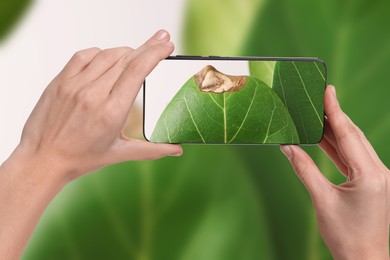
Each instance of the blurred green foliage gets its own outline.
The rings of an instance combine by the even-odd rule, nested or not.
[[[268,245],[267,223],[263,215],[264,209],[251,178],[250,174],[243,161],[237,160],[235,152],[222,146],[192,146],[185,149],[186,156],[179,158],[166,158],[151,162],[132,162],[111,166],[95,174],[84,177],[66,187],[50,206],[43,217],[25,254],[23,259],[211,259],[272,259],[272,253],[268,246],[261,249],[258,245]]]
[[[22,259],[211,259],[215,260],[238,259],[331,259],[329,252],[319,236],[309,196],[301,183],[294,175],[287,160],[282,156],[277,146],[229,146],[193,145],[184,147],[184,156],[180,158],[168,158],[151,162],[130,162],[109,167],[69,185],[52,203],[42,219]],[[388,31],[390,2],[385,0],[370,1],[358,0],[343,1],[333,0],[312,1],[308,0],[251,1],[237,0],[188,0],[184,30],[185,53],[200,55],[317,56],[327,62],[329,83],[335,84],[343,107],[350,116],[363,130],[387,165],[390,161],[388,148],[390,127],[390,111],[386,109],[389,95],[387,73],[390,66],[390,35]],[[316,147],[307,148],[326,176],[336,183],[344,181],[330,162]]]
[[[31,4],[32,0],[0,0],[0,42],[2,42],[5,38],[7,34],[11,31],[12,27],[18,20],[26,9]]]

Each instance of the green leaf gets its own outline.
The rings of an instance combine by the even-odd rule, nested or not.
[[[260,61],[262,62],[254,61],[249,61],[250,75],[259,79],[266,83],[266,85],[267,85],[271,87],[273,83],[273,78],[275,63],[277,62],[273,61]]]
[[[184,53],[194,55],[220,55],[231,56],[240,55],[242,48],[245,44],[244,40],[251,31],[255,17],[259,14],[259,10],[262,9],[266,1],[262,0],[248,0],[244,1],[224,0],[194,0],[189,2],[188,0],[186,14],[184,18],[183,35],[184,49]]]
[[[323,63],[318,61],[309,62],[303,61],[277,61],[275,68],[273,84],[272,88],[278,95],[286,106],[294,122],[298,132],[300,143],[305,144],[309,144],[318,143],[322,138],[324,118],[324,108],[323,104],[324,96],[326,73],[325,67]]]
[[[189,146],[183,148],[188,156],[178,158],[171,157],[149,162],[129,162],[111,166],[91,175],[85,176],[77,181],[66,186],[50,205],[40,222],[22,258],[23,259],[116,259],[159,260],[163,259],[176,260],[230,260],[275,259],[268,240],[269,232],[263,214],[263,203],[259,196],[243,161],[237,157],[235,150],[225,146]]]
[[[178,92],[162,113],[158,121],[151,137],[151,141],[158,142],[169,142],[178,143],[182,142],[205,143],[298,143],[299,141],[295,126],[286,108],[278,96],[263,82],[253,77],[248,76],[246,85],[237,91],[220,93],[202,92],[196,83],[194,77],[191,77]]]
[[[13,27],[30,4],[31,4],[32,0],[18,0],[14,1],[10,0],[3,0],[1,1],[0,2],[0,42],[3,40]]]

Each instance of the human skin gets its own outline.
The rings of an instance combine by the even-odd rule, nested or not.
[[[289,159],[297,175],[301,180],[310,194],[317,216],[317,222],[320,233],[335,259],[389,259],[389,234],[390,212],[390,173],[388,169],[381,161],[371,145],[362,132],[341,109],[336,96],[336,92],[334,86],[327,86],[325,93],[325,109],[326,117],[325,122],[324,137],[319,145],[346,178],[346,182],[340,185],[334,185],[322,174],[308,154],[298,146],[290,145],[281,146],[281,150]]]
[[[132,160],[151,160],[170,155],[179,156],[183,153],[180,145],[150,143],[145,141],[129,139],[122,134],[131,107],[145,78],[159,62],[173,52],[174,46],[169,40],[169,34],[165,31],[161,30],[137,49],[123,47],[103,50],[92,48],[77,52],[54,80],[48,86],[25,124],[20,143],[9,158],[0,166],[0,259],[19,259],[26,244],[43,212],[51,201],[67,183],[85,174],[115,163]]]

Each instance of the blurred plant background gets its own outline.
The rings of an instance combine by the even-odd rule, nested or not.
[[[182,158],[167,158],[150,162],[129,162],[108,167],[95,174],[86,176],[66,187],[49,207],[39,224],[24,254],[23,259],[194,259],[210,260],[245,259],[331,259],[331,255],[322,241],[316,228],[315,215],[305,188],[295,176],[288,162],[280,152],[278,146],[243,146],[187,145]],[[389,165],[390,113],[388,108],[389,88],[388,71],[390,67],[390,34],[387,27],[390,23],[390,2],[386,0],[369,1],[361,0],[322,0],[318,1],[304,0],[187,0],[183,24],[183,54],[202,55],[317,56],[326,62],[328,67],[328,83],[336,85],[339,98],[344,109],[366,134],[385,164]],[[345,181],[331,163],[316,147],[307,147],[309,152],[327,177],[337,184]],[[14,18],[3,19],[11,12],[4,12],[11,1],[1,0],[1,35],[6,32],[5,25],[9,25]],[[16,8],[14,13],[18,16],[24,8]]]
[[[11,30],[15,24],[22,15],[23,13],[31,3],[33,1],[29,0],[19,0],[15,1],[1,0],[0,3],[0,43]]]

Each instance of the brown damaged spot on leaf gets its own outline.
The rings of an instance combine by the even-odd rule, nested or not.
[[[224,74],[216,69],[210,65],[208,65],[200,71],[194,75],[195,82],[199,88],[203,92],[210,92],[217,93],[232,92],[237,91],[244,87],[246,83],[246,76],[233,76]]]

